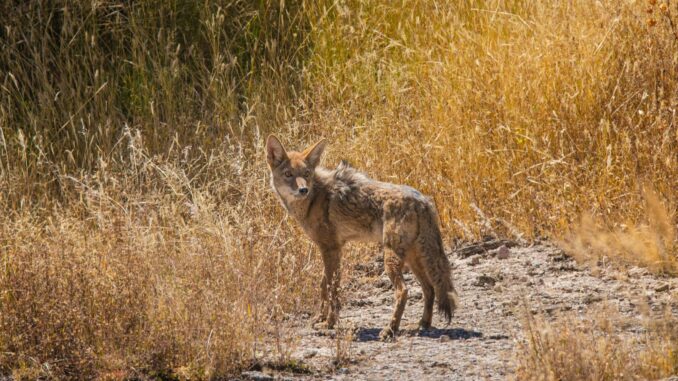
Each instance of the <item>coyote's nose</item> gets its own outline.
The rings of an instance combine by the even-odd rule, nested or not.
[[[306,188],[300,188],[299,191],[300,194],[304,195],[308,193],[308,189]]]

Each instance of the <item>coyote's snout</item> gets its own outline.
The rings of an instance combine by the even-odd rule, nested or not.
[[[395,306],[391,323],[381,331],[382,340],[391,337],[397,332],[407,299],[407,292],[402,273],[403,264],[407,264],[417,278],[422,287],[424,299],[424,312],[419,324],[421,329],[427,329],[431,326],[433,302],[437,299],[439,310],[449,323],[456,305],[456,293],[452,282],[449,262],[444,252],[437,214],[433,202],[411,187],[375,181],[343,162],[335,169],[328,169],[317,166],[326,144],[323,140],[301,152],[287,152],[276,137],[269,135],[266,145],[267,159],[271,172],[271,184],[287,211],[298,221],[305,232],[317,245],[321,252],[324,265],[324,274],[321,285],[321,310],[317,320],[320,325],[332,328],[336,322],[340,307],[338,297],[340,253],[343,245],[348,241],[370,241],[383,243],[385,269],[395,289]]]

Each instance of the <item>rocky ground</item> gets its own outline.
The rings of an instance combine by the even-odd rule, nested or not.
[[[298,379],[375,380],[379,379],[416,380],[503,380],[511,377],[513,352],[521,335],[521,315],[539,313],[549,320],[564,312],[584,314],[606,303],[618,309],[623,316],[633,317],[639,314],[639,305],[646,301],[652,310],[660,311],[671,301],[671,296],[678,288],[678,280],[655,275],[637,267],[624,272],[603,264],[592,269],[576,263],[555,246],[545,244],[526,247],[511,247],[494,245],[471,246],[450,253],[455,283],[460,295],[461,306],[449,326],[444,327],[436,314],[433,321],[437,328],[422,333],[413,328],[423,311],[421,289],[411,273],[405,274],[410,297],[403,317],[402,330],[394,343],[379,342],[379,331],[389,320],[392,312],[393,294],[389,280],[382,272],[383,266],[379,261],[356,267],[356,275],[345,288],[343,298],[344,302],[339,330],[317,331],[310,327],[310,319],[301,319],[290,324],[300,340],[290,358],[297,370],[275,371],[266,368],[243,373],[242,379]]]

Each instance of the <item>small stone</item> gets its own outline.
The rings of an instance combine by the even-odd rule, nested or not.
[[[482,275],[477,278],[476,282],[472,284],[479,287],[485,287],[489,288],[494,287],[494,286],[497,282],[498,281],[494,278],[490,276],[484,275]]]
[[[500,284],[496,284],[494,287],[494,291],[497,292],[502,292],[503,290],[502,286]]]
[[[602,301],[602,297],[601,297],[597,295],[593,295],[589,294],[584,297],[583,303],[586,304],[590,304]]]
[[[658,292],[662,292],[669,291],[670,287],[669,284],[665,284],[661,286],[656,288],[655,291]]]
[[[447,335],[442,335],[439,337],[439,341],[442,343],[450,341],[450,337]]]
[[[343,374],[348,374],[349,372],[348,368],[340,368],[339,370],[338,368],[338,373]]]
[[[480,264],[480,260],[478,256],[476,256],[472,258],[469,264],[471,266],[475,266]]]
[[[417,301],[422,299],[423,297],[422,293],[414,292],[409,295],[409,300],[413,300]]]
[[[508,259],[509,255],[509,248],[504,245],[503,245],[498,249],[497,254],[497,258],[500,259]]]

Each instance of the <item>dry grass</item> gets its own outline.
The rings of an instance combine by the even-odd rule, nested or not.
[[[443,221],[453,235],[482,234],[484,223],[471,206],[475,204],[491,219],[500,234],[509,234],[506,224],[528,236],[560,234],[576,222],[584,211],[616,224],[644,214],[644,202],[639,190],[644,182],[651,182],[662,198],[673,199],[677,172],[675,115],[676,100],[676,41],[667,28],[648,29],[645,23],[645,4],[613,1],[593,2],[466,1],[445,5],[428,2],[404,1],[399,8],[369,1],[358,6],[338,6],[336,17],[325,22],[331,25],[313,30],[319,33],[309,74],[314,87],[314,132],[332,134],[338,151],[379,177],[414,184],[436,198]]]
[[[4,371],[24,368],[57,378],[67,377],[86,378],[118,374],[122,377],[143,374],[190,374],[192,378],[206,378],[225,374],[262,356],[264,348],[279,352],[276,357],[284,357],[285,344],[292,338],[278,329],[287,312],[310,307],[317,277],[308,271],[315,266],[307,243],[289,240],[292,234],[271,198],[253,201],[246,200],[264,181],[234,176],[199,189],[193,188],[183,172],[167,162],[152,160],[133,148],[140,168],[126,177],[99,170],[91,178],[77,181],[81,202],[63,210],[55,209],[46,217],[23,213],[3,216],[0,244],[3,248],[0,288],[2,292],[0,323],[2,352],[0,363]],[[204,169],[227,175],[230,171],[262,171],[238,166],[236,157],[224,162],[217,160]],[[132,194],[124,182],[135,182],[140,176],[152,191]],[[211,187],[230,189],[231,203],[218,200]]]
[[[622,224],[619,228],[611,229],[595,221],[589,216],[583,216],[581,223],[577,224],[561,244],[575,259],[587,263],[609,262],[647,267],[655,272],[674,275],[678,274],[678,236],[673,225],[675,218],[666,211],[675,209],[665,206],[651,190],[646,188],[645,192],[647,216],[643,222],[631,222],[627,224]]]
[[[324,136],[330,139],[327,164],[345,157],[377,178],[414,185],[435,197],[447,237],[471,238],[484,234],[560,237],[587,212],[611,231],[647,215],[642,185],[649,183],[667,208],[665,223],[674,230],[678,171],[678,132],[675,118],[678,105],[678,40],[673,23],[678,10],[673,2],[663,11],[659,0],[648,17],[646,1],[580,1],[466,0],[457,2],[405,1],[171,1],[137,2],[98,1],[6,2],[0,5],[0,163],[0,298],[0,371],[77,378],[118,378],[138,374],[172,374],[201,379],[227,375],[271,350],[283,359],[292,340],[279,325],[291,314],[313,308],[319,263],[313,249],[270,194],[261,149],[264,134],[275,131],[292,148]],[[675,244],[664,238],[665,255],[675,255]]]
[[[678,322],[674,314],[669,309],[662,315],[652,317],[648,315],[644,316],[640,322],[631,322],[622,318],[612,308],[608,307],[583,317],[569,316],[563,317],[553,323],[548,323],[545,319],[527,314],[523,323],[527,339],[519,345],[517,362],[516,379],[549,381],[554,380],[656,380],[676,374],[678,369]],[[639,335],[623,334],[623,327],[633,323],[643,328]]]

